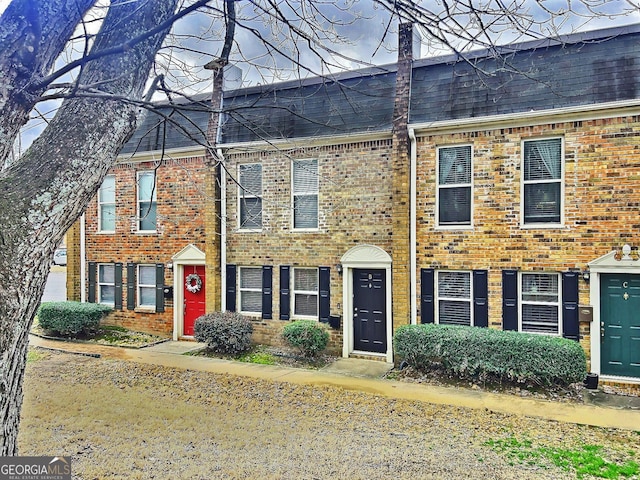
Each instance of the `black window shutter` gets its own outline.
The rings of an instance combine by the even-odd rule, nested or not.
[[[426,268],[422,268],[420,277],[421,287],[420,293],[421,297],[421,323],[434,323],[434,281],[435,273],[434,269]]]
[[[488,327],[488,270],[473,270],[473,297],[474,319],[474,326],[481,327]]]
[[[262,266],[262,319],[272,319],[272,280],[273,266]]]
[[[97,266],[96,262],[88,262],[88,303],[96,303],[96,286]]]
[[[136,273],[136,265],[133,263],[127,263],[127,310],[135,310],[135,295]]]
[[[503,330],[518,330],[518,270],[503,270],[502,274],[503,314],[502,312],[503,322]]]
[[[236,265],[230,264],[226,264],[226,311],[236,311],[236,272],[237,268]]]
[[[330,267],[319,267],[319,321],[325,323],[329,323],[330,309]]]
[[[563,337],[579,341],[578,288],[578,272],[562,272],[562,307]]]
[[[280,266],[280,304],[279,306],[280,312],[279,316],[280,320],[290,320],[290,266]]]
[[[114,308],[117,310],[122,310],[123,308],[122,299],[123,301],[123,286],[122,282],[123,276],[123,263],[115,263],[114,269],[115,285],[115,292]]]
[[[164,298],[164,264],[159,262],[156,266],[156,310],[155,308],[156,313],[161,313],[165,311],[164,308],[165,299]]]

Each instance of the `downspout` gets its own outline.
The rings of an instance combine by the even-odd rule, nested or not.
[[[221,265],[221,293],[221,310],[226,312],[226,287],[227,253],[226,240],[227,236],[226,219],[226,168],[224,168],[225,160],[223,154],[222,149],[218,148],[217,151],[221,165],[220,170],[220,193],[221,197],[220,202],[220,213],[221,217],[220,221],[221,229],[220,235]]]
[[[80,274],[81,302],[84,303],[86,302],[86,235],[85,218],[85,214],[83,213],[80,219]]]
[[[409,238],[410,260],[410,321],[414,326],[417,322],[417,242],[416,244],[417,216],[416,208],[417,200],[417,173],[416,168],[417,160],[416,141],[415,130],[409,127],[408,131],[410,142],[410,214],[410,234]]]

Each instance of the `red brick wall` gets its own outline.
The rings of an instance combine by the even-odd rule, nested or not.
[[[205,239],[204,216],[205,185],[204,180],[205,169],[202,157],[164,160],[157,169],[157,233],[137,233],[136,212],[137,205],[136,172],[153,169],[157,164],[150,162],[118,164],[110,173],[116,174],[116,233],[98,233],[97,198],[92,201],[86,211],[86,240],[87,262],[109,263],[123,262],[123,310],[112,313],[107,319],[108,323],[120,325],[133,330],[171,335],[173,328],[173,305],[170,299],[166,300],[164,313],[150,312],[146,310],[132,311],[127,310],[126,287],[127,277],[126,266],[128,262],[149,264],[162,263],[166,265],[171,262],[171,257],[191,243],[204,251]],[[173,271],[165,267],[165,285],[173,285]]]

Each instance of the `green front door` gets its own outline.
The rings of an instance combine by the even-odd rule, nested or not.
[[[640,378],[640,275],[624,274],[602,274],[600,299],[601,307],[601,328],[600,332],[601,348],[601,374],[609,375]]]

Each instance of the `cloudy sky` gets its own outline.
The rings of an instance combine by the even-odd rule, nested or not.
[[[272,18],[247,1],[241,0],[236,3],[238,11],[239,25],[236,31],[236,47],[233,52],[233,59],[243,71],[245,84],[263,83],[335,71],[342,68],[351,70],[372,64],[380,65],[394,62],[396,58],[397,32],[398,18],[391,19],[389,13],[378,0],[314,0],[317,11],[301,7],[306,3],[295,0],[278,0],[278,6],[296,27],[306,32],[314,40],[316,53],[299,37],[291,36],[291,28],[273,24]],[[482,0],[473,0],[474,7],[486,11],[479,20],[490,26],[487,35],[480,31],[478,19],[470,19],[468,10],[460,1],[448,0],[450,16],[446,17],[442,12],[443,0],[416,1],[419,12],[429,21],[438,20],[437,25],[429,30],[423,29],[422,57],[450,53],[436,37],[441,35],[457,43],[458,48],[485,46],[489,43],[504,44],[577,31],[591,30],[640,22],[639,0]],[[180,42],[192,50],[181,56],[193,67],[201,66],[221,50],[221,22],[219,17],[200,14],[191,16],[177,25],[174,31],[181,36]],[[515,22],[505,20],[503,5],[515,12]],[[257,39],[251,28],[259,32],[273,44],[267,45]],[[301,61],[296,65],[283,55],[276,53],[278,49]],[[476,37],[476,42],[467,41],[468,37]],[[456,41],[455,36],[466,37]],[[518,32],[518,27],[528,33]],[[259,0],[255,4],[266,2]]]
[[[390,15],[379,0],[277,0],[278,7],[291,23],[288,27],[273,20],[274,8],[263,7],[269,0],[237,0],[236,5],[239,22],[231,61],[242,70],[242,81],[245,86],[284,80],[395,62],[398,20]],[[463,5],[455,0],[446,0],[453,13],[445,19],[441,12],[443,0],[416,1],[418,13],[432,23],[430,32],[423,28],[422,57],[450,53],[436,37],[441,36],[450,40],[460,49],[497,44],[506,44],[538,37],[611,27],[640,22],[640,0],[473,0],[473,6],[486,12],[473,20]],[[185,88],[191,93],[210,90],[210,73],[202,67],[221,52],[224,24],[221,15],[215,11],[222,8],[222,0],[210,2],[214,9],[206,13],[193,14],[176,24],[169,42],[178,48],[163,50],[160,61],[170,73],[169,78],[177,88]],[[42,129],[43,120],[34,120],[25,128],[21,147],[22,151]],[[506,22],[503,5],[514,9],[517,22]],[[51,117],[56,104],[40,105],[39,112]],[[10,0],[0,0],[0,12],[4,10]],[[307,39],[292,33],[295,28],[304,33]],[[256,32],[267,41],[259,41]],[[108,0],[99,0],[104,6]],[[481,23],[490,28],[480,28]]]

